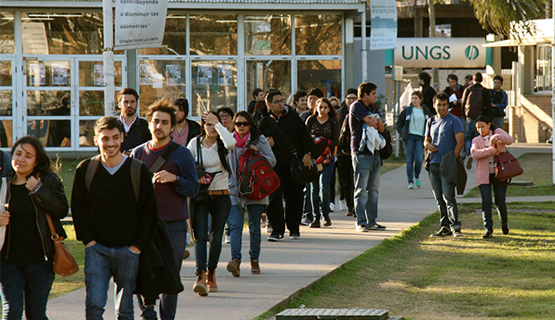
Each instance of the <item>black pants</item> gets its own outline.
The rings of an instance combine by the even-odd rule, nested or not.
[[[336,164],[338,168],[339,175],[340,195],[341,200],[345,199],[346,201],[349,212],[354,208],[354,176],[351,157],[348,155],[339,155],[337,158]]]
[[[303,185],[293,182],[291,173],[289,167],[274,167],[275,170],[280,179],[281,184],[279,189],[272,194],[271,199],[266,211],[273,230],[272,234],[277,235],[284,235],[286,224],[290,234],[300,234],[299,227],[301,220],[303,208]],[[285,218],[284,216],[283,199],[284,197],[286,206],[285,211]]]

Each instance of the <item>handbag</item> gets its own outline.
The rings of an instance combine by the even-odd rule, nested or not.
[[[318,166],[313,162],[313,164],[310,168],[304,165],[302,159],[298,158],[296,152],[295,152],[290,162],[291,172],[293,181],[299,184],[304,184],[317,181],[319,176]]]
[[[495,168],[495,175],[498,181],[505,181],[510,184],[510,179],[523,173],[523,170],[518,161],[512,154],[507,151],[505,151],[498,154],[495,158],[496,165]]]
[[[79,269],[78,265],[73,257],[69,252],[65,246],[63,242],[63,238],[59,237],[55,230],[52,220],[49,214],[45,213],[46,218],[51,232],[51,239],[53,240],[54,248],[53,268],[55,273],[64,277],[72,275],[76,273]]]

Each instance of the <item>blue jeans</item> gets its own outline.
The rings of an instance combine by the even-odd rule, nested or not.
[[[182,262],[187,240],[187,223],[186,219],[181,221],[177,221],[165,222],[166,228],[172,245],[174,257],[178,270],[181,270]],[[163,320],[171,320],[175,319],[178,299],[178,295],[160,294],[160,303],[159,307],[160,317]],[[155,305],[155,301],[147,301],[147,306],[145,306],[142,297],[138,296],[139,306],[142,312],[142,318],[148,320],[152,319],[156,320],[157,316],[154,309]]]
[[[441,227],[445,227],[453,231],[460,231],[461,227],[460,221],[458,219],[458,209],[455,197],[455,184],[447,181],[440,173],[440,165],[436,163],[432,163],[430,166],[429,177],[432,188],[433,194],[440,212],[440,223]]]
[[[107,247],[97,243],[91,247],[85,248],[85,270],[86,298],[86,319],[91,320],[102,319],[107,299],[107,294],[110,280],[113,276],[115,284],[115,313],[118,320],[123,319],[133,320],[133,294],[139,263],[139,255],[130,251],[128,247]]]
[[[473,138],[479,135],[476,129],[476,119],[467,119],[466,122],[466,127],[464,128],[465,132],[464,131],[465,141],[465,149],[466,155],[470,156],[470,150]]]
[[[405,145],[406,161],[406,171],[407,175],[408,183],[414,183],[414,178],[419,179],[421,171],[424,154],[424,149],[423,145],[424,137],[416,135],[409,134],[408,138]]]
[[[314,221],[320,221],[321,215],[320,206],[322,209],[322,214],[325,220],[329,220],[330,205],[330,183],[331,177],[334,172],[334,165],[335,161],[332,156],[331,162],[327,165],[323,166],[323,170],[319,172],[319,177],[318,181],[310,183],[310,190],[312,207],[312,211],[314,215]]]
[[[354,193],[355,203],[355,208],[357,216],[357,220],[356,224],[360,226],[372,226],[376,224],[376,219],[378,215],[379,177],[380,179],[381,160],[378,151],[373,155],[362,155],[358,154],[352,155],[353,166],[354,170],[354,179],[355,189]]]
[[[36,264],[26,265],[11,263],[4,260],[1,266],[1,295],[2,301],[3,319],[12,320],[22,320],[23,310],[25,306],[25,315],[27,319],[31,319],[44,320],[48,319],[46,313],[47,302],[54,278],[54,274],[51,261],[47,261]]]
[[[501,221],[502,226],[507,224],[507,215],[506,196],[507,186],[503,185],[495,178],[495,174],[490,174],[489,177],[490,184],[483,184],[479,186],[480,191],[482,199],[482,213],[484,224],[485,229],[489,231],[493,231],[492,208],[492,194],[491,190],[492,186],[494,191],[495,197],[495,203],[497,207],[498,215]]]
[[[313,210],[312,205],[311,190],[311,186],[310,188],[311,183],[307,183],[304,185],[303,198],[303,204],[304,202],[303,211],[303,219],[308,219],[306,220],[312,221],[314,218]]]
[[[229,195],[214,195],[205,203],[195,203],[194,207],[193,224],[193,230],[196,241],[195,242],[196,273],[198,274],[202,271],[208,270],[212,271],[216,269],[221,252],[222,246],[222,237],[226,221],[228,217],[231,207],[231,201]],[[209,255],[207,248],[207,241],[211,242]]]
[[[250,249],[249,254],[251,260],[259,260],[261,241],[261,230],[260,221],[266,205],[258,204],[251,204],[246,207],[248,214],[248,220],[250,236]],[[240,262],[242,258],[241,252],[242,242],[242,233],[244,222],[244,208],[241,208],[237,205],[233,205],[228,219],[228,223],[230,228],[230,235],[231,255],[232,259],[238,259]]]

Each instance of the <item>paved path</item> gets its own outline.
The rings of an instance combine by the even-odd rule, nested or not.
[[[345,212],[335,212],[331,214],[333,226],[319,229],[301,228],[301,239],[292,241],[287,238],[283,242],[273,243],[265,241],[267,235],[263,235],[260,261],[262,273],[258,275],[251,275],[248,260],[248,232],[244,229],[243,244],[243,256],[242,273],[240,278],[234,278],[224,269],[230,258],[230,245],[224,245],[217,273],[217,282],[221,292],[211,294],[207,297],[200,297],[191,291],[194,281],[194,255],[185,261],[180,274],[186,290],[180,294],[177,319],[193,319],[198,320],[211,319],[242,320],[256,317],[344,263],[356,257],[366,250],[380,243],[382,239],[398,234],[437,210],[430,187],[427,174],[423,169],[422,177],[423,187],[411,191],[406,188],[405,168],[401,167],[382,175],[380,183],[379,214],[378,222],[387,226],[387,231],[376,231],[365,233],[354,232],[354,218],[345,216]],[[49,301],[48,314],[51,320],[63,320],[84,319],[85,292],[83,288]],[[517,156],[526,152],[551,152],[551,145],[516,145],[509,150]],[[105,319],[114,320],[112,292],[105,312]],[[555,196],[509,199],[523,201],[555,201]],[[467,191],[476,185],[474,171],[470,170]],[[480,199],[461,199],[461,202],[480,202]],[[138,309],[134,318],[140,319]],[[369,305],[368,308],[378,308],[382,307]]]

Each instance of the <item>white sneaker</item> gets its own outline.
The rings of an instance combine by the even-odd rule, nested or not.
[[[332,202],[330,202],[329,207],[330,207],[330,211],[333,212],[335,209],[335,204]]]
[[[273,231],[273,229],[270,223],[268,223],[265,229],[266,233],[270,233],[270,235]]]
[[[347,206],[345,198],[344,200],[341,200],[340,203],[340,210],[343,211],[348,209]]]
[[[359,232],[368,232],[368,230],[365,226],[357,225],[356,226],[356,231]]]
[[[230,244],[230,236],[226,235],[225,238],[225,244]]]

